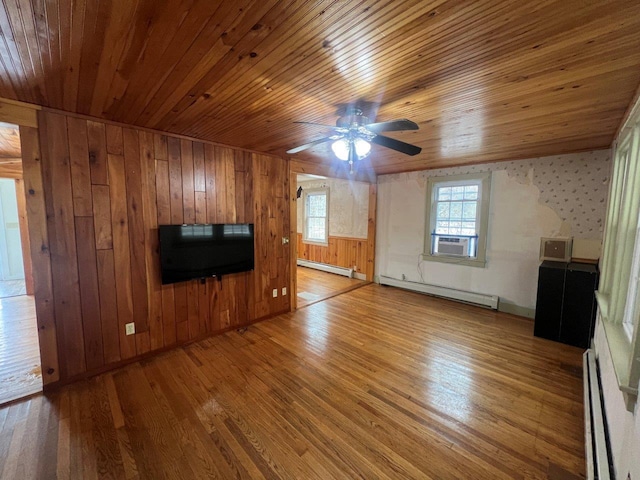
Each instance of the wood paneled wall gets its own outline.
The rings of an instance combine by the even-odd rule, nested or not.
[[[141,355],[249,323],[289,309],[288,297],[272,298],[272,290],[290,286],[289,246],[280,238],[289,234],[288,165],[283,159],[50,112],[40,111],[38,119],[40,152],[34,128],[23,128],[24,173],[32,250],[39,252],[34,257],[34,274],[45,385],[105,369]],[[255,223],[255,271],[205,280],[164,286],[160,283],[157,225],[184,223]],[[125,324],[135,321],[136,335],[125,336]]]
[[[367,248],[367,239],[329,236],[328,246],[306,243],[303,240],[303,234],[297,233],[297,244],[298,258],[347,268],[357,267],[355,272],[366,274],[366,269],[368,253]]]

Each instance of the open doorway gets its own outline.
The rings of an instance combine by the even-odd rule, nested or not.
[[[297,225],[296,240],[297,260],[296,264],[297,286],[297,307],[300,308],[354,289],[367,283],[367,266],[371,256],[369,251],[369,185],[362,182],[324,177],[316,175],[298,174],[296,191]]]
[[[0,405],[38,392],[42,390],[41,365],[39,347],[28,236],[27,215],[23,180],[19,130],[18,126],[6,123],[0,123]]]

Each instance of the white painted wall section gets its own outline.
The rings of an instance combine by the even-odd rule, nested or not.
[[[524,160],[388,175],[378,177],[376,274],[399,278],[404,275],[408,280],[499,296],[501,301],[531,312],[535,309],[539,260],[540,237],[573,236],[582,255],[598,258],[605,211],[608,180],[610,150],[592,152]],[[492,171],[491,199],[487,251],[487,264],[485,268],[421,261],[419,255],[425,251],[426,185],[428,176],[441,176]]]

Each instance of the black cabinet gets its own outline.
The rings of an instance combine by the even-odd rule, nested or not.
[[[598,280],[598,274],[597,265],[573,262],[567,263],[545,261],[540,265],[539,273],[534,335],[540,337],[588,349],[594,330],[596,310],[595,296]]]

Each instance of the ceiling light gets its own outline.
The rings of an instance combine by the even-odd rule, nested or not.
[[[349,141],[343,138],[332,143],[331,147],[333,151],[337,158],[343,161],[347,161],[349,158]]]
[[[359,160],[365,158],[370,152],[371,148],[371,144],[365,140],[361,138],[356,138],[354,142],[355,142],[355,147],[357,156]]]
[[[337,158],[343,161],[348,161],[352,143],[355,148],[355,159],[360,160],[366,157],[371,152],[371,144],[367,141],[358,137],[359,138],[351,139],[341,138],[332,143],[331,148]]]

